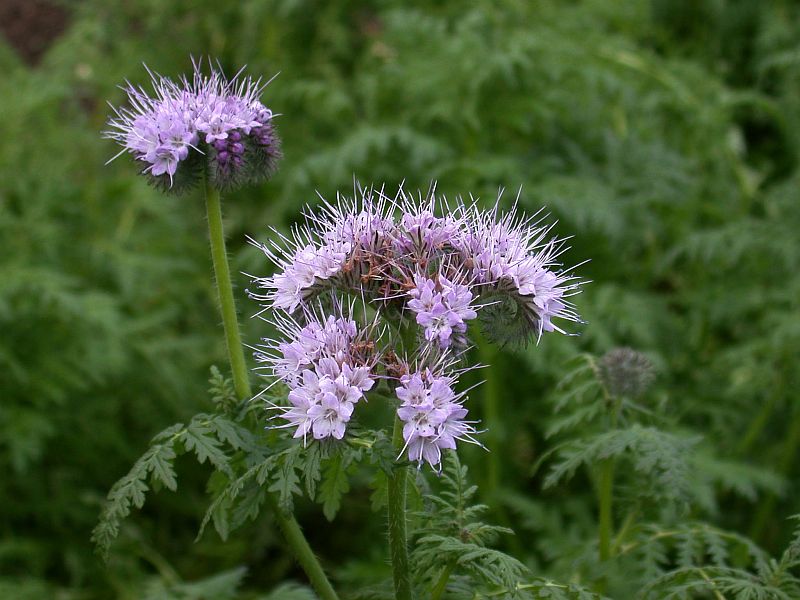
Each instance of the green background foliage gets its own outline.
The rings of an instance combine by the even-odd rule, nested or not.
[[[536,575],[572,584],[601,581],[606,593],[621,598],[668,589],[691,595],[695,565],[709,563],[712,577],[753,577],[752,588],[782,584],[763,567],[791,542],[791,515],[800,512],[799,290],[800,9],[790,1],[722,0],[391,2],[85,0],[66,4],[67,27],[33,66],[8,43],[0,43],[0,529],[0,598],[310,598],[309,592],[284,581],[302,581],[266,511],[222,540],[211,529],[193,543],[216,482],[209,465],[180,455],[142,509],[124,522],[106,565],[93,552],[90,536],[110,486],[127,472],[159,430],[215,408],[207,392],[209,366],[225,364],[224,343],[214,299],[201,192],[176,199],[150,189],[125,157],[103,166],[118,149],[100,137],[111,104],[123,102],[120,82],[147,82],[141,63],[172,77],[189,70],[189,56],[214,56],[230,74],[246,63],[250,74],[279,77],[265,91],[264,102],[275,111],[286,157],[272,182],[227,195],[224,206],[240,312],[249,317],[257,307],[245,299],[246,273],[265,274],[270,267],[244,236],[265,240],[270,226],[286,230],[305,204],[353,191],[354,177],[363,183],[425,190],[434,179],[441,194],[494,200],[502,186],[507,207],[516,197],[527,212],[545,206],[572,247],[564,259],[592,281],[578,298],[581,337],[548,336],[525,349],[479,349],[475,358],[491,364],[470,406],[490,430],[483,437],[491,452],[463,451],[491,522],[517,531],[495,541]],[[384,517],[361,469],[325,482],[334,489],[324,507],[299,498],[294,501],[297,517],[334,580],[356,590],[387,574]],[[647,354],[657,369],[655,385],[633,410],[637,416],[613,431],[603,424],[598,379],[581,362],[624,344]],[[632,453],[615,492],[615,523],[633,522],[615,563],[601,572],[588,554],[597,540],[594,470],[581,466]],[[244,340],[252,344],[270,333],[258,319],[244,319]],[[167,489],[176,475],[181,483],[177,495]]]

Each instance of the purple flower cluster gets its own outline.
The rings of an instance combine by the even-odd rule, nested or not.
[[[381,197],[378,201],[365,200],[360,210],[343,211],[341,206],[325,205],[319,214],[307,213],[305,226],[296,228],[291,239],[280,235],[280,241],[261,244],[252,240],[280,269],[272,277],[252,278],[259,288],[267,290],[265,294],[250,293],[251,298],[266,303],[267,307],[295,312],[299,307],[306,305],[323,291],[333,289],[356,292],[371,287],[390,250],[390,236],[395,226]]]
[[[267,364],[273,375],[289,387],[289,407],[272,406],[281,412],[277,416],[287,422],[283,427],[295,428],[294,437],[307,437],[310,433],[315,440],[330,437],[342,439],[355,406],[374,385],[373,364],[357,351],[361,332],[352,318],[330,316],[326,318],[308,312],[306,326],[286,317],[275,322],[288,335],[288,340],[266,347],[255,355],[258,360]]]
[[[456,203],[451,209],[442,200],[407,197],[402,190],[394,199],[375,191],[363,191],[358,201],[339,200],[305,214],[305,223],[268,244],[257,244],[278,267],[273,276],[252,278],[260,290],[249,294],[271,312],[286,341],[273,345],[273,353],[260,353],[273,375],[289,386],[288,406],[276,407],[285,427],[293,429],[295,437],[343,438],[357,406],[379,380],[398,401],[396,416],[402,423],[404,445],[400,453],[413,462],[439,468],[443,451],[454,449],[459,440],[477,444],[475,422],[467,420],[466,395],[456,391],[457,374],[462,372],[470,325],[479,315],[490,336],[539,338],[543,332],[561,331],[553,319],[579,320],[567,297],[579,291],[580,282],[555,262],[564,248],[560,241],[549,238],[550,228],[516,213],[500,214],[497,206],[485,211],[476,203]],[[374,315],[372,326],[356,327],[354,308],[362,316]],[[376,333],[379,327],[390,338],[380,350]],[[342,307],[348,296],[351,300],[346,317]],[[320,308],[333,300],[333,311]]]
[[[326,204],[321,212],[307,215],[306,223],[294,231],[291,239],[284,237],[278,242],[258,245],[279,268],[273,276],[253,279],[265,293],[251,295],[268,306],[294,312],[326,290],[349,293],[402,309],[409,308],[428,341],[445,348],[466,332],[466,322],[475,318],[478,307],[492,305],[488,318],[505,323],[487,323],[493,332],[502,331],[523,338],[540,338],[543,332],[563,331],[552,321],[557,318],[580,321],[568,298],[579,291],[580,281],[567,271],[560,270],[557,260],[564,248],[561,240],[547,239],[551,229],[532,219],[518,216],[514,209],[503,215],[497,207],[483,211],[476,202],[466,204],[459,202],[442,217],[436,215],[437,202],[433,199],[424,200],[406,196],[402,189],[393,200],[381,192],[365,191],[357,202],[340,199],[337,205]]]
[[[210,176],[220,188],[244,179],[256,179],[270,175],[280,155],[279,142],[272,125],[273,113],[258,100],[265,86],[258,80],[236,76],[229,80],[219,70],[212,68],[209,76],[202,75],[199,63],[195,63],[192,81],[183,78],[177,83],[151,72],[153,97],[140,87],[129,84],[125,89],[130,106],[114,109],[116,116],[109,121],[111,129],[106,135],[124,147],[118,155],[128,152],[138,161],[146,163],[142,172],[171,189],[182,172],[191,180],[197,173],[197,163],[204,160]]]
[[[519,308],[524,331],[530,331],[539,338],[543,332],[564,331],[551,322],[555,317],[571,321],[581,320],[566,298],[579,292],[580,280],[567,272],[553,270],[558,257],[565,249],[559,239],[547,239],[551,226],[541,226],[535,217],[519,218],[514,210],[504,215],[499,214],[497,205],[491,211],[484,211],[473,205],[467,209],[467,218],[471,224],[461,241],[460,250],[476,284],[485,286],[486,295],[501,299],[505,296]]]
[[[434,280],[417,274],[414,279],[415,287],[407,293],[412,298],[407,304],[410,309],[416,313],[416,322],[424,328],[424,338],[430,342],[435,342],[442,348],[449,347],[454,334],[464,334],[467,328],[465,321],[473,319],[478,315],[471,305],[473,294],[468,286],[452,283],[444,275],[440,275]]]
[[[463,395],[457,395],[452,388],[454,378],[433,373],[429,368],[402,376],[395,392],[401,404],[397,411],[398,418],[403,422],[403,436],[405,444],[401,454],[407,451],[408,459],[421,465],[426,462],[435,468],[439,468],[443,449],[456,449],[456,440],[465,440],[475,444],[479,443],[472,437],[476,432],[472,423],[464,420],[468,413],[467,409],[463,407]]]

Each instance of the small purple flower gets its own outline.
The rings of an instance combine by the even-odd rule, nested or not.
[[[297,332],[294,339],[290,342],[284,342],[277,345],[280,355],[274,362],[275,375],[291,384],[295,382],[297,378],[304,369],[319,359],[326,342],[324,329],[317,322],[311,322]]]
[[[288,397],[291,406],[282,410],[281,418],[287,421],[287,427],[297,428],[292,437],[305,437],[311,431],[314,421],[310,414],[311,409],[318,403],[317,399],[321,392],[318,377],[314,371],[307,369],[302,372],[302,384],[297,386],[289,392]]]
[[[402,401],[404,405],[419,405],[423,404],[427,401],[429,394],[428,386],[424,383],[420,373],[413,373],[415,374],[405,376],[402,380],[402,385],[398,386],[396,390],[397,397]]]
[[[409,291],[408,295],[412,298],[408,303],[408,307],[416,313],[416,322],[424,328],[425,339],[431,342],[436,342],[442,349],[450,346],[453,333],[463,334],[467,328],[465,321],[473,319],[478,315],[470,304],[473,299],[473,295],[468,286],[455,284],[442,275],[437,276],[437,281],[416,274],[415,279],[416,287]]]
[[[128,96],[129,107],[114,108],[115,116],[109,121],[110,129],[105,136],[121,144],[123,149],[117,156],[127,152],[144,165],[142,171],[154,182],[165,188],[178,191],[197,181],[205,168],[214,185],[221,188],[261,179],[271,175],[280,156],[280,144],[271,122],[274,114],[258,100],[265,87],[259,80],[239,76],[241,72],[229,80],[217,69],[211,68],[208,76],[202,74],[199,63],[195,61],[192,81],[182,77],[177,83],[150,71],[153,96],[129,83],[125,90]]]
[[[319,401],[308,409],[308,415],[312,422],[312,432],[315,439],[323,439],[331,436],[338,440],[344,437],[347,422],[349,421],[353,411],[353,403],[344,401],[333,393],[323,392],[319,397]]]
[[[402,215],[394,236],[395,246],[400,253],[408,253],[419,256],[428,254],[434,251],[439,251],[452,243],[458,232],[461,224],[451,216],[441,217],[435,216],[433,211],[434,207],[433,202],[419,204],[413,202],[406,202],[402,209]]]
[[[407,452],[408,459],[421,465],[425,461],[435,469],[440,469],[442,450],[456,448],[456,441],[461,440],[480,445],[473,437],[476,432],[473,423],[465,420],[468,412],[463,406],[464,395],[453,392],[454,378],[436,374],[429,369],[424,369],[402,377],[399,385],[396,389],[396,395],[402,402],[397,411],[398,418],[404,423],[403,430],[404,446],[401,454]]]
[[[373,388],[375,382],[371,375],[370,369],[366,367],[352,367],[348,364],[342,364],[342,376],[348,383],[351,386],[362,392],[366,392]]]

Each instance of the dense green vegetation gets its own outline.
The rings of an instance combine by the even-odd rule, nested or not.
[[[100,135],[123,80],[147,81],[141,62],[173,77],[189,69],[189,55],[217,57],[230,73],[246,62],[249,74],[279,75],[263,98],[278,113],[285,158],[273,181],[225,197],[226,222],[234,271],[265,275],[270,267],[244,236],[267,239],[269,225],[286,230],[306,204],[352,191],[354,182],[426,190],[433,179],[447,197],[472,194],[493,203],[500,187],[530,213],[547,206],[559,235],[574,236],[565,259],[592,281],[575,302],[588,324],[576,328],[581,337],[546,336],[530,348],[476,349],[476,358],[493,365],[470,402],[489,430],[483,438],[491,453],[468,447],[440,478],[424,475],[412,537],[419,581],[437,582],[429,561],[457,562],[446,597],[469,597],[476,584],[499,591],[526,580],[522,593],[580,598],[583,588],[612,597],[796,598],[800,540],[795,533],[800,449],[800,316],[800,201],[800,9],[791,2],[743,0],[428,2],[178,1],[82,2],[71,4],[69,25],[36,67],[25,64],[12,47],[0,43],[0,467],[0,598],[91,598],[311,598],[266,509],[253,521],[244,506],[230,531],[218,514],[195,543],[206,509],[226,483],[171,433],[156,441],[169,468],[158,472],[144,508],[125,519],[104,563],[89,540],[110,488],[146,452],[154,435],[177,422],[212,440],[209,458],[224,466],[231,446],[214,441],[235,411],[221,373],[229,374],[212,282],[202,193],[175,199],[148,187],[125,158],[103,166],[118,150]],[[389,573],[381,499],[354,450],[340,457],[319,485],[326,490],[288,498],[312,545],[345,598],[350,591],[381,595],[381,582]],[[644,353],[653,364],[654,380],[634,401],[617,393],[601,358],[619,345]],[[263,321],[244,319],[244,340],[251,344],[270,333]],[[255,312],[240,274],[236,299],[244,316]],[[477,531],[469,549],[452,525]],[[259,413],[245,415],[251,432],[260,432]]]

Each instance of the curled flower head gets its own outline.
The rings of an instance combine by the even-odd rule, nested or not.
[[[278,233],[279,240],[264,244],[251,240],[279,269],[271,277],[254,277],[253,282],[265,293],[250,293],[251,298],[264,303],[266,308],[294,312],[327,290],[342,291],[366,297],[374,295],[380,277],[389,266],[386,261],[390,257],[389,238],[394,226],[386,199],[381,195],[377,198],[365,195],[359,204],[342,201],[337,205],[325,204],[319,213],[307,212],[304,225],[295,228],[289,238]]]
[[[241,75],[241,71],[229,80],[218,68],[211,67],[209,76],[202,73],[199,62],[195,62],[192,80],[183,77],[176,83],[151,71],[152,94],[131,84],[124,88],[128,97],[128,107],[114,108],[115,116],[109,120],[110,129],[105,136],[118,142],[124,148],[117,156],[127,152],[143,165],[142,172],[159,187],[179,192],[196,183],[206,173],[211,183],[221,190],[268,178],[274,171],[280,156],[280,142],[274,130],[272,111],[263,105],[259,99],[266,84]]]
[[[522,341],[534,337],[538,340],[544,332],[565,332],[552,321],[556,318],[571,321],[580,321],[568,298],[579,292],[581,281],[568,270],[561,270],[557,259],[566,249],[562,241],[556,238],[549,238],[551,227],[541,225],[541,218],[519,216],[515,209],[501,215],[498,205],[489,211],[481,210],[474,204],[467,209],[465,218],[468,222],[460,249],[464,263],[471,268],[473,277],[483,285],[483,296],[494,304],[494,308],[485,312],[486,334],[499,341]]]

